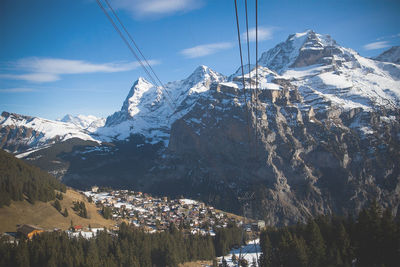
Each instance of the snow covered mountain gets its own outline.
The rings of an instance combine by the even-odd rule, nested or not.
[[[155,86],[143,78],[139,78],[132,87],[120,110],[107,118],[104,128],[99,128],[96,133],[101,138],[107,140],[123,140],[133,133],[143,134],[151,144],[161,141],[168,145],[170,127],[174,121],[189,112],[193,105],[197,101],[199,97],[205,97],[212,83],[221,82],[227,78],[205,66],[200,66],[187,78],[183,80],[167,83],[164,88]]]
[[[121,111],[115,113],[106,119],[83,115],[73,116],[68,114],[59,120],[55,121],[5,112],[0,116],[1,147],[15,153],[34,151],[72,138],[99,142],[104,141],[124,140],[132,134],[143,134],[147,139],[149,143],[156,143],[161,141],[168,145],[170,127],[173,122],[188,112],[199,97],[204,97],[212,83],[224,81],[225,77],[205,66],[200,66],[186,79],[168,83],[162,88],[154,86],[143,78],[139,78],[134,84],[122,106]],[[24,157],[30,153],[23,153]]]
[[[264,52],[259,60],[259,64],[281,74],[289,68],[296,68],[319,64],[331,63],[330,58],[333,54],[343,54],[344,51],[339,48],[334,40],[328,35],[322,35],[314,33],[311,29],[305,32],[293,34],[289,36],[285,42],[280,43],[273,48],[266,52]]]
[[[400,46],[394,46],[388,50],[383,52],[383,53],[373,59],[380,61],[396,63],[396,64],[400,64]]]
[[[312,105],[314,109],[325,108],[327,103],[345,109],[354,108],[373,109],[380,106],[398,107],[400,102],[400,67],[391,63],[378,62],[361,56],[352,49],[341,47],[328,35],[321,35],[310,30],[305,32],[290,35],[286,41],[277,45],[272,49],[262,54],[259,64],[276,72],[283,77],[289,80],[298,88],[306,103]]]
[[[53,144],[62,142],[72,138],[78,138],[83,140],[96,141],[88,132],[73,124],[59,121],[54,121],[35,117],[25,116],[13,113],[3,112],[0,117],[0,134],[1,146],[2,148],[14,153],[26,152],[31,152],[41,148],[47,147],[53,145]],[[24,156],[30,154],[28,153],[24,153]]]
[[[80,128],[89,132],[93,132],[99,128],[104,126],[105,124],[106,119],[102,118],[98,118],[92,115],[84,116],[86,115],[81,115],[73,116],[69,114],[67,114],[61,119],[57,121],[59,121],[67,123],[70,123]]]
[[[319,34],[310,30],[305,32],[290,35],[285,42],[280,43],[268,51],[263,53],[259,60],[259,87],[263,90],[279,91],[283,88],[277,81],[285,80],[297,88],[300,96],[305,100],[300,104],[304,110],[312,107],[314,111],[330,109],[350,109],[359,108],[372,110],[381,106],[395,108],[399,106],[400,100],[400,70],[398,66],[389,62],[382,62],[384,55],[387,60],[396,58],[398,48],[394,47],[386,52],[376,59],[369,59],[362,57],[351,49],[341,47],[328,35]],[[155,86],[143,78],[139,78],[133,85],[120,110],[106,119],[99,119],[93,116],[77,116],[67,115],[60,121],[75,125],[78,129],[73,128],[75,132],[82,132],[90,135],[93,139],[105,141],[124,140],[132,134],[143,134],[149,143],[156,143],[161,141],[167,146],[169,141],[171,125],[178,119],[187,114],[200,99],[206,99],[210,97],[210,85],[217,83],[227,87],[242,89],[240,70],[228,78],[216,72],[205,66],[199,66],[187,79],[167,83],[164,88]],[[245,67],[245,79],[255,87],[255,69],[253,65],[249,76]]]

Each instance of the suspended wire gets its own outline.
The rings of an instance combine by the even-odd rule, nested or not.
[[[250,92],[252,87],[251,80],[251,66],[250,49],[249,38],[248,21],[247,3],[247,0],[245,0],[245,7],[246,23],[246,27],[247,45],[247,52],[248,62],[249,80],[249,86]]]
[[[160,79],[144,55],[141,50],[136,43],[133,38],[124,25],[117,14],[113,8],[110,4],[108,0],[105,0],[105,1],[107,5],[110,9],[112,13],[115,17],[121,26],[124,31],[127,35],[137,50],[144,60],[146,64],[149,68],[151,72],[155,77],[159,84],[164,90],[167,93],[168,97],[172,99],[168,91],[165,87],[163,82]],[[176,106],[174,102],[175,107],[176,109]]]
[[[246,112],[246,120],[248,135],[248,141],[250,147],[250,137],[249,118],[249,113],[247,105],[246,89],[245,82],[244,74],[243,59],[240,34],[239,20],[237,6],[237,0],[234,0],[235,6],[236,22],[237,26],[237,30],[239,49],[240,53],[241,69],[242,76],[243,92],[245,102]],[[251,148],[248,149],[251,150]]]
[[[121,31],[115,23],[111,16],[109,15],[107,11],[104,7],[100,0],[96,0],[99,6],[107,17],[110,22],[116,31],[127,46],[128,48],[134,56],[144,70],[146,74],[151,81],[151,82],[157,86],[157,82],[156,81],[149,71],[148,71],[146,67],[143,63],[130,44]],[[166,97],[167,102],[170,106],[173,111],[174,109],[168,99]]]
[[[248,66],[249,84],[249,88],[251,92],[251,104],[250,108],[251,110],[251,114],[253,114],[254,109],[255,106],[255,108],[257,113],[257,105],[256,108],[254,103],[255,93],[252,89],[251,69],[251,65],[250,48],[249,34],[248,21],[248,9],[247,0],[245,0],[245,6],[246,22],[246,26],[247,46]],[[255,159],[257,156],[257,147],[256,149],[257,143],[257,117],[256,115],[255,130],[255,140],[254,146],[255,148],[254,153]],[[256,56],[256,60],[257,62],[257,58]]]
[[[255,0],[255,8],[256,36],[256,58],[255,56],[256,64],[256,79],[255,94],[256,108],[256,112],[255,116],[256,118],[255,137],[255,149],[256,161],[258,158],[257,148],[258,140],[258,124],[260,123],[258,117],[258,113],[259,103],[258,99],[259,91],[258,72],[258,0]]]
[[[131,52],[135,57],[136,59],[143,68],[145,71],[147,75],[150,80],[155,83],[155,80],[145,67],[140,59],[129,43],[123,35],[122,33],[117,26],[100,1],[101,0],[96,0],[98,4],[111,23],[114,28],[120,36]]]
[[[237,30],[239,49],[240,54],[241,70],[242,75],[243,93],[245,102],[246,114],[247,133],[248,137],[249,150],[249,154],[251,154],[250,134],[249,121],[249,111],[247,105],[246,89],[244,73],[243,59],[241,43],[240,32],[239,20],[237,6],[237,0],[234,0],[235,8],[236,20]],[[239,257],[238,266],[242,258],[242,248],[240,247]],[[245,217],[245,223],[246,221],[246,215]],[[248,31],[247,29],[247,33],[248,35]],[[243,240],[243,235],[242,238]]]

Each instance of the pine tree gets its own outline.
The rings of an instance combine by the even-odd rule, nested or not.
[[[341,260],[343,261],[343,265],[350,265],[354,257],[354,253],[351,244],[350,238],[342,222],[341,221],[337,227],[336,234],[336,240],[338,251],[340,254]]]
[[[400,254],[399,251],[399,247],[400,239],[397,238],[396,234],[396,225],[392,213],[391,209],[387,208],[382,214],[381,225],[381,244],[380,246],[382,258],[386,266],[397,266]]]
[[[68,217],[68,211],[66,207],[64,210],[63,216],[64,214],[64,217]]]
[[[74,202],[74,207],[73,209],[77,212],[79,216],[84,218],[88,218],[87,211],[85,205],[86,204],[82,201],[83,202]]]
[[[381,225],[381,218],[382,212],[376,200],[373,200],[368,209],[364,209],[360,212],[356,226],[357,231],[356,232],[357,245],[356,256],[358,260],[360,265],[365,266],[371,266],[376,265],[383,260],[380,253],[380,255],[376,255],[381,249],[381,232],[382,234]]]
[[[292,259],[293,259],[295,263],[293,266],[304,267],[308,266],[307,246],[305,241],[302,237],[298,238],[295,236],[293,239],[292,247],[293,249],[293,255]]]
[[[322,266],[323,264],[323,259],[325,258],[325,254],[326,246],[325,244],[319,228],[317,224],[312,220],[307,224],[306,231],[306,238],[308,246],[308,252],[309,264],[311,267],[315,267]]]
[[[57,211],[61,212],[61,205],[58,199],[56,199],[54,203],[55,204],[53,204]]]
[[[260,247],[261,245],[262,254],[259,260],[260,261],[260,265],[264,267],[268,267],[271,266],[272,254],[272,247],[270,239],[268,234],[266,231],[262,231],[260,235]]]
[[[23,267],[30,266],[29,257],[29,251],[26,244],[22,244],[16,248],[15,262],[15,266],[19,266]],[[22,242],[20,243],[24,243],[26,242]]]
[[[56,194],[56,198],[60,200],[63,200],[63,196],[61,192]]]
[[[103,217],[106,219],[110,219],[112,215],[112,213],[111,208],[107,206],[103,206],[102,211]]]

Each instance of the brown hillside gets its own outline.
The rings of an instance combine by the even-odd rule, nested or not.
[[[0,208],[0,232],[16,231],[18,224],[31,224],[49,230],[56,228],[64,230],[69,228],[72,220],[74,225],[81,225],[86,228],[89,224],[93,227],[104,227],[111,228],[116,222],[104,219],[101,214],[99,214],[95,205],[87,201],[86,197],[78,192],[71,189],[67,189],[66,193],[63,193],[63,200],[60,201],[63,213],[65,207],[67,208],[69,216],[65,217],[54,208],[53,205],[54,201],[50,201],[46,203],[38,201],[33,205],[26,201],[12,201],[11,205]],[[86,219],[79,216],[72,210],[73,205],[73,201],[84,201],[88,214],[89,219]]]

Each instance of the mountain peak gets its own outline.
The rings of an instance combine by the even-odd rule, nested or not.
[[[336,41],[331,38],[330,35],[319,34],[315,32],[312,30],[308,30],[306,31],[301,33],[297,33],[290,35],[286,41],[287,42],[294,41],[298,41],[297,44],[296,48],[301,50],[310,49],[323,49],[324,47],[336,45]]]
[[[134,84],[133,86],[143,84],[151,84],[152,86],[151,82],[150,82],[143,77],[140,76]]]
[[[206,81],[209,82],[222,81],[225,77],[221,74],[204,65],[200,65],[200,66],[196,68],[192,74],[186,79],[186,82],[191,84],[194,85],[200,82]]]
[[[5,111],[4,110],[1,114],[0,118],[0,122],[1,122],[10,118],[12,120],[32,120],[34,117],[29,116]]]
[[[207,71],[209,68],[210,67],[203,65],[201,65],[197,67],[194,72],[207,72]]]
[[[285,42],[280,43],[273,48],[263,53],[259,61],[260,65],[271,69],[280,74],[289,68],[303,67],[315,64],[328,64],[332,62],[332,56],[344,53],[337,44],[335,40],[332,39],[330,35],[318,34],[312,30],[308,30],[301,33],[297,33],[289,35]]]
[[[134,83],[127,96],[122,106],[121,111],[124,111],[128,113],[132,116],[138,112],[135,107],[138,105],[141,100],[141,97],[152,88],[155,87],[155,86],[144,78],[143,77],[139,77],[137,81]]]
[[[394,46],[389,49],[385,51],[378,56],[374,58],[375,60],[387,62],[391,62],[396,64],[400,64],[400,46]]]
[[[64,122],[70,122],[72,121],[74,117],[70,114],[66,114],[62,119],[58,119],[59,121]]]
[[[62,119],[56,120],[58,121],[72,124],[82,129],[85,129],[90,131],[91,132],[104,125],[106,119],[102,118],[97,118],[96,116],[90,115],[80,115],[74,116],[70,114],[66,114]]]

